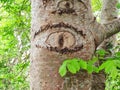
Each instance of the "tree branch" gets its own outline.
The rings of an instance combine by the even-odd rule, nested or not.
[[[102,0],[102,3],[103,7],[102,5],[101,16],[101,21],[100,19],[101,23],[102,24],[103,24],[113,20],[117,18],[117,10],[116,6],[117,0]],[[107,45],[108,43],[114,44],[116,37],[115,39],[115,35],[103,41],[98,47],[98,49],[102,49],[100,48],[107,50],[108,49]],[[113,43],[111,43],[111,42],[112,42]]]
[[[94,22],[92,26],[93,27],[92,31],[93,30],[92,32],[94,36],[96,44],[96,46],[99,46],[103,40],[108,38],[117,33],[120,31],[120,19],[118,18],[117,17],[117,12],[116,8],[117,0],[103,0],[103,3],[101,15],[101,24],[96,22],[97,21]]]
[[[120,18],[116,19],[115,19],[106,23],[103,24],[95,23],[94,22],[95,26],[93,26],[93,31],[92,32],[94,36],[96,44],[96,46],[99,46],[103,40],[104,40],[119,32],[120,32]]]
[[[117,12],[116,5],[118,0],[102,0],[102,4],[101,17],[101,23],[107,23],[108,21],[112,21],[113,19],[117,19]]]
[[[103,24],[103,25],[105,29],[106,34],[105,38],[108,38],[117,33],[120,31],[120,18],[116,19],[105,24]]]
[[[103,0],[103,3],[101,17],[101,22],[103,25],[105,29],[106,35],[105,37],[108,38],[117,33],[120,31],[120,19],[118,18],[117,17],[117,10],[116,5],[118,1],[119,0]]]

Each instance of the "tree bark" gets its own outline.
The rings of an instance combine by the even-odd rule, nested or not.
[[[30,60],[31,58],[30,73],[30,89],[33,90],[93,90],[92,87],[92,76],[85,71],[81,71],[75,75],[73,75],[69,73],[64,77],[63,78],[58,74],[58,70],[60,66],[65,59],[76,58],[74,57],[81,58],[87,60],[91,59],[95,51],[97,46],[106,38],[113,34],[110,33],[118,32],[119,26],[116,22],[120,23],[118,20],[111,22],[113,26],[112,25],[113,29],[109,28],[111,24],[108,24],[102,25],[96,22],[95,18],[92,14],[91,6],[90,4],[90,0],[31,0],[32,11],[31,36],[31,53]],[[111,29],[111,31],[107,33],[106,29]],[[115,29],[117,31],[112,31]]]

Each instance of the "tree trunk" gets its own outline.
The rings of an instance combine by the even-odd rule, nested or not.
[[[92,87],[92,76],[85,71],[81,70],[78,74],[73,75],[69,73],[64,77],[62,79],[58,73],[59,68],[62,63],[65,59],[76,58],[74,57],[81,58],[87,60],[91,59],[94,53],[96,48],[105,38],[109,37],[113,34],[118,32],[120,21],[118,20],[113,21],[108,24],[102,25],[96,22],[91,10],[90,0],[37,0],[31,0],[32,11],[32,15],[31,36],[31,56],[30,77],[30,89],[33,90],[93,90]],[[105,31],[106,29],[110,29],[110,32]],[[111,30],[110,26],[111,25],[111,23],[113,25]]]

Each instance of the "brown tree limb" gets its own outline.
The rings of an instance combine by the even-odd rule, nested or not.
[[[120,31],[120,18],[119,18],[117,19],[116,19],[107,23],[103,25],[105,29],[106,34],[106,38],[108,38],[117,33]]]
[[[104,40],[119,32],[120,30],[120,18],[116,19],[113,20],[103,24],[95,23],[94,24],[92,31],[94,38],[95,38],[96,46],[99,46],[102,42]]]
[[[117,18],[117,12],[116,5],[118,0],[102,0],[102,4],[101,17],[101,23],[108,23],[106,22],[111,21]]]
[[[117,17],[117,9],[116,8],[117,0],[103,0],[103,3],[101,15],[101,22],[99,23],[94,22],[92,28],[93,26],[92,32],[93,32],[96,44],[96,46],[99,46],[102,42],[103,40],[108,38],[117,33],[120,31],[120,19],[118,18]]]

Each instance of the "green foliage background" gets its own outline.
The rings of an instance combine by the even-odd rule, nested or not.
[[[30,36],[30,22],[31,18],[30,11],[30,1],[28,0],[0,0],[0,90],[29,90],[29,60]],[[108,78],[106,82],[106,90],[120,90],[120,72],[118,72],[116,77],[117,78],[113,79],[109,76],[109,73],[107,77],[109,77]],[[100,14],[101,10],[101,0],[92,0],[92,6],[94,15],[97,17],[98,21],[99,21]],[[120,36],[118,33],[116,44],[116,46],[111,49],[117,52],[119,52]],[[78,63],[74,62],[67,65],[67,66],[72,73],[78,72],[74,70],[76,69],[70,69],[70,64],[75,65]],[[87,67],[87,63],[82,61],[79,63],[83,63],[81,67],[84,69],[88,68]],[[118,3],[117,5],[118,11],[120,8],[120,3]],[[80,68],[80,67],[76,67],[78,71]],[[63,74],[65,74],[64,72]]]
[[[30,4],[29,0],[0,0],[0,90],[29,90],[29,85],[28,80],[29,74],[28,70],[29,62],[29,56],[30,38],[30,33],[29,35],[30,29]]]

